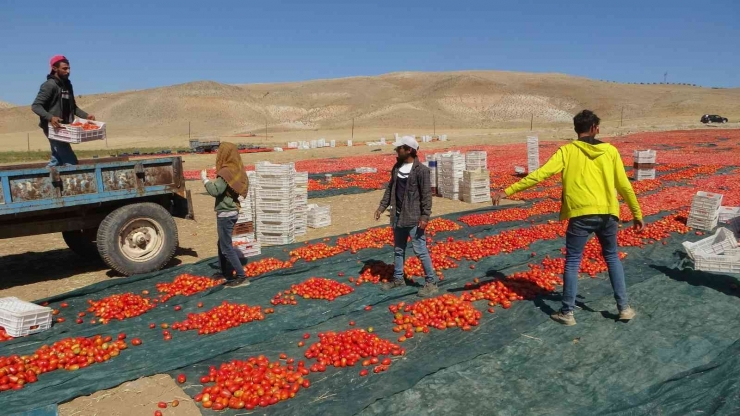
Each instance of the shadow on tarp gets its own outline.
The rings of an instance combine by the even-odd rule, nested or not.
[[[668,278],[655,266],[672,267],[681,242],[675,237],[669,245],[650,245],[643,249],[627,248],[627,281],[639,318],[627,325],[603,317],[602,312],[616,310],[607,276],[580,280],[578,326],[567,329],[549,322],[549,311],[559,307],[559,294],[549,294],[532,301],[515,302],[510,309],[486,313],[487,301],[474,303],[484,313],[479,326],[468,332],[450,330],[418,335],[403,344],[407,352],[383,374],[360,378],[359,368],[333,369],[310,375],[311,389],[303,390],[293,399],[276,405],[268,411],[279,414],[441,413],[457,397],[464,414],[508,413],[497,405],[508,401],[510,415],[546,406],[568,413],[560,402],[564,391],[579,397],[593,397],[593,390],[615,390],[601,404],[616,400],[617,392],[635,394],[667,376],[709,362],[740,328],[737,314],[713,313],[716,308],[727,312],[727,305],[738,298]],[[0,393],[0,404],[6,412],[25,410],[31,405],[59,403],[141,377],[160,373],[185,374],[194,382],[182,386],[189,395],[196,395],[202,387],[194,383],[210,366],[263,353],[274,360],[281,352],[300,360],[306,349],[296,347],[305,332],[311,334],[306,347],[317,340],[317,332],[347,330],[351,319],[361,328],[373,327],[377,335],[393,341],[398,337],[387,306],[400,301],[416,302],[416,287],[404,287],[385,293],[372,283],[354,287],[354,292],[330,302],[299,299],[297,306],[278,306],[266,319],[206,337],[193,332],[173,331],[173,341],[164,342],[161,328],[150,330],[148,324],[181,321],[190,313],[204,311],[225,301],[268,307],[272,296],[314,275],[342,280],[358,276],[364,265],[373,259],[392,263],[392,247],[338,255],[313,263],[297,262],[293,268],[275,271],[256,278],[251,286],[233,289],[216,288],[188,297],[177,297],[141,316],[104,325],[74,324],[74,316],[87,309],[87,299],[97,299],[117,293],[149,291],[156,294],[155,283],[169,281],[181,273],[210,275],[215,259],[144,275],[102,282],[50,299],[54,308],[63,300],[69,304],[60,314],[70,319],[46,332],[0,344],[0,355],[29,354],[41,345],[69,336],[127,333],[128,338],[141,337],[144,345],[127,349],[111,361],[74,372],[58,371],[40,376],[40,381],[16,392]],[[559,257],[563,239],[536,242],[527,250],[481,259],[471,271],[472,262],[460,261],[458,268],[444,271],[445,280],[440,283],[441,292],[457,292],[476,277],[487,280],[527,269],[530,262],[538,263],[547,255]],[[523,225],[520,221],[439,233],[434,240],[484,236]],[[658,358],[644,368],[655,373],[637,382],[622,375],[619,370],[640,367],[636,355]],[[553,360],[546,369],[533,367],[532,342]],[[263,257],[288,258],[290,249],[303,245],[265,248]],[[577,354],[563,346],[587,344],[597,339],[600,348]],[[657,312],[673,315],[673,321],[653,322]],[[504,363],[513,366],[509,375],[494,371]],[[675,313],[688,307],[693,313],[677,315],[687,322],[676,322]],[[565,402],[588,407],[592,402],[574,399]],[[538,388],[520,392],[516,387],[530,384]],[[588,373],[600,370],[601,379],[588,378]],[[538,222],[556,218],[554,214],[538,217]],[[467,213],[444,216],[454,220]],[[182,312],[173,312],[174,305],[182,305]],[[682,331],[664,332],[678,325]],[[480,385],[467,386],[472,378]],[[565,376],[576,371],[579,378]]]

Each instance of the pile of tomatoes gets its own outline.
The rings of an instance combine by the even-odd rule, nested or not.
[[[222,304],[202,313],[190,313],[185,321],[173,323],[170,327],[174,330],[186,331],[193,330],[198,330],[198,335],[212,334],[227,330],[231,328],[255,321],[262,321],[265,317],[260,306],[251,306],[244,304],[234,304],[224,300]]]
[[[241,409],[252,410],[258,407],[267,407],[292,398],[302,389],[310,387],[310,382],[307,376],[309,372],[300,361],[296,367],[292,364],[284,364],[279,361],[272,362],[261,354],[259,357],[251,357],[245,361],[235,360],[230,362],[222,363],[218,368],[211,366],[208,374],[200,378],[201,384],[214,383],[216,385],[204,387],[201,392],[194,397],[195,401],[200,403],[203,407],[218,411],[226,409]]]
[[[97,130],[101,128],[100,127],[94,123],[88,121],[88,122],[84,123],[78,122],[71,123],[70,126],[76,127],[80,127],[85,131]]]
[[[556,213],[560,211],[561,205],[560,201],[544,200],[534,204],[528,208],[511,208],[498,210],[485,213],[464,215],[458,219],[469,226],[492,225],[504,222],[522,221],[537,215]]]
[[[271,302],[274,305],[296,305],[296,296],[306,299],[324,299],[330,301],[353,292],[355,290],[350,286],[331,279],[312,277],[299,284],[292,285],[290,289],[286,290],[275,295]]]
[[[364,266],[359,276],[355,281],[355,285],[359,286],[363,283],[368,283],[377,284],[381,282],[393,281],[394,265],[378,261],[370,263]],[[349,278],[351,282],[354,278]]]
[[[467,332],[472,326],[477,326],[481,317],[481,313],[473,307],[471,303],[451,294],[444,294],[437,297],[425,299],[408,305],[404,302],[389,306],[389,310],[394,314],[394,323],[398,326],[394,327],[394,332],[405,332],[397,341],[403,342],[414,336],[414,332],[428,332],[430,327],[442,330],[449,328],[458,327]]]
[[[330,246],[325,243],[307,244],[290,252],[290,256],[302,259],[308,262],[316,261],[317,260],[335,256],[343,251],[340,247],[334,246]]]
[[[51,345],[44,345],[35,351],[32,355],[22,356],[14,355],[7,357],[0,357],[0,391],[15,390],[20,390],[28,383],[35,383],[41,374],[63,369],[69,371],[75,371],[97,363],[101,363],[119,355],[121,351],[126,349],[127,345],[122,334],[117,341],[110,336],[103,336],[99,335],[89,338],[80,337],[63,339]]]
[[[157,283],[156,287],[159,292],[164,294],[159,297],[159,302],[166,302],[173,297],[178,295],[189,296],[203,291],[219,285],[224,282],[224,279],[214,279],[212,278],[187,274],[178,275],[171,283]]]
[[[274,258],[266,258],[253,262],[249,263],[244,269],[247,277],[253,277],[273,271],[292,267],[293,263],[292,261],[282,261],[278,259]]]
[[[308,359],[314,359],[318,362],[310,370],[321,371],[322,367],[333,366],[338,368],[351,367],[359,363],[364,366],[368,366],[378,364],[378,356],[400,356],[405,354],[405,349],[391,342],[363,329],[351,329],[346,331],[336,332],[318,333],[319,341],[309,346],[304,355]],[[390,365],[390,361],[381,365]]]
[[[114,319],[122,320],[141,315],[156,307],[156,302],[136,294],[130,293],[112,295],[96,301],[92,300],[87,300],[90,305],[88,312],[92,313],[99,318],[100,323],[105,324]]]

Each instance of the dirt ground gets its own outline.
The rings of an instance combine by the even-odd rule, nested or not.
[[[0,270],[4,271],[0,287],[0,297],[11,296],[33,300],[67,292],[97,282],[119,277],[99,262],[82,259],[68,249],[59,233],[4,240],[0,240]],[[178,399],[181,405],[176,409],[167,409],[164,414],[199,415],[198,409],[168,375],[155,375],[124,384],[113,389],[100,392],[60,405],[60,415],[128,415],[153,414],[157,402]],[[169,267],[194,262],[217,255],[215,217],[213,211],[213,199],[204,193],[200,180],[186,184],[192,191],[196,221],[177,220],[180,247]],[[382,195],[382,190],[356,195],[343,195],[320,199],[313,199],[309,202],[332,206],[332,226],[319,229],[310,229],[306,235],[299,237],[298,242],[341,234],[387,223],[387,216],[376,223],[372,215]],[[244,155],[245,164],[266,159],[275,162],[370,153],[379,148],[359,147]],[[522,140],[527,136],[523,130],[467,137],[444,143],[431,143],[426,147],[432,149],[481,143],[492,144]],[[482,207],[488,204],[471,204],[439,198],[434,198],[433,215],[439,215]],[[185,156],[186,169],[199,169],[211,166],[215,157],[211,155]],[[562,139],[572,135],[565,128],[538,132],[541,139]],[[623,135],[634,130],[607,127],[603,135]],[[663,126],[668,129],[679,127],[674,123]],[[642,130],[659,130],[658,126],[646,127]],[[379,151],[391,152],[387,145]]]

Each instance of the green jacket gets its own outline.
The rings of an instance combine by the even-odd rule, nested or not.
[[[238,211],[240,208],[240,204],[236,192],[231,189],[223,178],[217,177],[215,181],[210,181],[205,184],[205,188],[209,195],[215,197],[215,212]]]

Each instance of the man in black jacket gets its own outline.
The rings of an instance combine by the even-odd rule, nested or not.
[[[69,61],[63,55],[58,55],[51,58],[50,64],[51,71],[46,80],[41,86],[36,98],[32,105],[32,111],[40,117],[39,125],[48,139],[49,135],[49,123],[54,128],[60,128],[62,124],[71,124],[74,120],[75,116],[90,120],[95,120],[95,116],[87,113],[76,106],[72,85],[69,80],[70,68]],[[51,159],[48,165],[49,167],[61,165],[77,165],[77,158],[69,143],[53,140],[49,140],[51,148]]]
[[[408,240],[411,236],[412,246],[424,269],[426,284],[417,292],[420,297],[431,297],[437,294],[436,275],[426,243],[425,229],[428,223],[432,207],[432,195],[429,169],[417,160],[418,143],[412,136],[403,136],[394,145],[397,156],[397,162],[392,170],[390,180],[382,200],[374,216],[377,221],[388,206],[392,206],[391,211],[391,223],[394,233],[394,281],[385,283],[382,287],[384,291],[405,286],[404,279],[404,272],[405,254]]]

